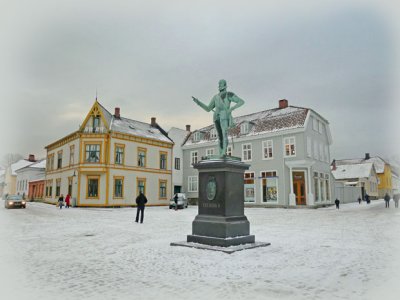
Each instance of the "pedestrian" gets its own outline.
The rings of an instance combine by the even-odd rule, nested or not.
[[[365,197],[365,201],[368,203],[366,204],[370,204],[370,198],[368,194],[366,192]]]
[[[339,209],[340,200],[338,199],[335,200],[336,209]]]
[[[178,208],[178,196],[176,193],[174,197],[175,206],[175,210],[179,209]]]
[[[385,205],[386,208],[389,208],[389,205],[390,197],[388,193],[386,193],[384,197]]]
[[[69,208],[70,206],[70,196],[71,195],[67,194],[65,200],[66,208]]]
[[[58,203],[61,210],[63,205],[64,199],[63,194],[61,194],[61,195],[58,199]]]
[[[393,197],[393,199],[395,203],[395,208],[398,208],[399,204],[399,202],[400,194],[395,194]]]
[[[145,204],[147,203],[147,199],[143,192],[140,192],[136,199],[137,209],[136,220],[134,221],[138,223],[139,219],[139,214],[141,213],[140,223],[143,223],[144,215]]]
[[[361,197],[359,195],[358,200],[359,204],[361,204]]]

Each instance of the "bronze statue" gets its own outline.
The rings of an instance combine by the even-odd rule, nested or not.
[[[227,91],[227,82],[223,79],[219,81],[219,93],[212,98],[208,106],[203,103],[195,97],[192,97],[194,102],[208,112],[212,110],[214,111],[213,120],[218,136],[219,146],[219,153],[220,157],[224,157],[226,154],[228,143],[228,129],[234,126],[232,115],[232,111],[237,108],[243,105],[244,101],[238,97],[232,92]],[[234,106],[230,107],[232,101],[236,104]]]

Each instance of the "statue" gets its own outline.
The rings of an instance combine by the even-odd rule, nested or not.
[[[196,98],[192,96],[194,102],[208,112],[212,110],[214,111],[213,120],[218,137],[219,147],[219,153],[220,157],[226,156],[226,154],[228,143],[228,130],[234,126],[232,115],[232,111],[243,105],[244,101],[238,97],[232,92],[227,91],[227,82],[223,79],[219,81],[219,93],[212,98],[208,106],[206,105]],[[236,103],[234,106],[230,107],[231,101]]]

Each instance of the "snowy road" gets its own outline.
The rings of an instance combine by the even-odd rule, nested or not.
[[[169,246],[170,242],[183,241],[191,231],[191,223],[197,212],[197,206],[176,212],[164,207],[146,207],[144,225],[133,222],[135,210],[131,208],[113,209],[87,209],[75,208],[58,210],[54,206],[38,203],[28,203],[27,209],[6,210],[1,202],[0,215],[0,299],[7,299],[198,299],[398,299],[400,292],[400,209],[385,209],[383,201],[379,200],[369,204],[346,204],[338,211],[332,208],[314,210],[300,209],[296,210],[251,208],[245,212],[251,223],[251,233],[255,235],[257,241],[271,242],[272,246],[228,254],[217,252]]]

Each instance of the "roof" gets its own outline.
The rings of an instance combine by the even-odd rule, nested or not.
[[[228,133],[229,137],[236,137],[253,136],[268,133],[306,127],[305,123],[307,115],[310,109],[292,106],[290,106],[280,109],[281,108],[276,108],[233,118],[235,125],[234,127],[230,129]],[[214,128],[214,124],[197,130],[205,133],[200,142],[193,142],[193,132],[184,145],[197,144],[202,142],[206,142],[217,139],[210,137],[210,131]],[[240,129],[241,124],[246,122],[251,123],[250,129],[247,134],[241,134]]]
[[[350,159],[336,160],[336,166],[342,165],[357,164],[368,162],[370,162],[374,164],[375,169],[378,174],[380,173],[384,173],[385,164],[387,164],[387,162],[378,156],[374,156],[376,157],[370,157],[369,159],[361,158]]]
[[[46,167],[46,159],[42,159],[35,162],[32,162],[32,163],[24,167],[20,168],[17,170],[15,171],[22,171],[22,169],[34,168],[39,169],[45,169]]]
[[[358,164],[345,164],[338,166],[336,166],[336,170],[332,170],[333,175],[336,180],[347,179],[364,178],[368,178],[370,175],[373,168],[373,163],[362,163]]]
[[[28,166],[36,162],[29,161],[24,159],[23,159],[21,160],[20,160],[11,165],[11,171],[12,175],[16,176],[17,175],[16,172],[18,170]]]

